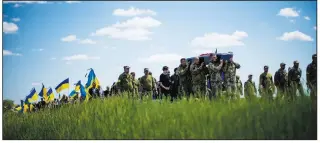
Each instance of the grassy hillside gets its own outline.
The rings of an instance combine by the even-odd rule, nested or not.
[[[210,102],[206,100],[197,100],[191,99],[190,101],[182,100],[174,103],[146,100],[142,102],[119,97],[114,97],[103,100],[98,99],[85,103],[65,106],[58,109],[43,111],[37,113],[25,114],[8,113],[3,115],[3,138],[6,139],[316,139],[317,132],[316,118],[316,114],[312,113],[310,106],[311,102],[309,98],[300,98],[293,103],[289,103],[282,100],[269,103],[259,100],[248,102],[243,99],[231,102],[221,101]]]

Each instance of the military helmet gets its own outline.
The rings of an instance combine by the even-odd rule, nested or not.
[[[285,66],[286,64],[285,63],[281,63],[280,66]]]

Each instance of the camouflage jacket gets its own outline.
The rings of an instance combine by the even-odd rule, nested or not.
[[[310,63],[307,67],[306,73],[307,83],[308,86],[312,85],[316,85],[317,83],[317,64],[315,63]]]
[[[210,62],[208,65],[208,68],[210,76],[210,81],[211,83],[216,82],[221,82],[222,78],[221,80],[221,76],[220,71],[222,67],[222,64]]]
[[[275,86],[287,86],[288,84],[288,75],[285,69],[283,70],[280,68],[279,70],[275,72],[274,81]]]
[[[196,65],[198,64],[192,64],[190,67],[191,74],[192,78],[192,83],[195,84],[205,84],[206,79],[205,78],[205,72],[204,67],[206,66],[201,66],[200,64]]]
[[[288,81],[290,86],[290,83],[295,82],[296,82],[300,83],[300,79],[302,74],[302,72],[300,68],[293,68],[295,67],[291,68],[288,74]]]
[[[245,95],[248,95],[248,93],[255,93],[256,95],[257,91],[256,86],[255,87],[255,82],[248,80],[244,83],[244,91]]]
[[[133,78],[131,74],[128,74],[124,72],[124,73],[121,74],[118,79],[119,84],[116,85],[118,86],[120,90],[125,91],[132,91],[133,89]]]
[[[233,62],[229,62],[225,64],[222,70],[223,70],[225,78],[223,79],[226,81],[231,82],[235,82],[236,80],[236,69],[239,69],[240,68],[240,64]]]
[[[132,82],[133,86],[133,89],[135,93],[138,93],[139,92],[139,88],[140,84],[139,80],[135,79],[133,79],[133,84]]]
[[[155,89],[155,83],[156,85],[154,78],[150,75],[145,75],[141,77],[140,80],[140,85],[143,90],[151,91]]]
[[[189,68],[189,64],[186,65],[188,66],[183,66],[181,65],[179,66],[177,71],[180,79],[180,83],[182,84],[189,83],[191,80]]]
[[[274,84],[272,79],[272,75],[269,73],[265,73],[263,72],[259,77],[259,88],[260,90],[260,86],[261,86],[266,89],[272,89],[270,90],[274,91]]]
[[[236,80],[236,87],[240,94],[243,95],[243,89],[242,82],[239,78],[239,80]]]

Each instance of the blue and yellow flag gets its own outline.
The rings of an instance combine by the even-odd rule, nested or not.
[[[44,101],[47,101],[48,100],[47,91],[47,87],[46,89],[42,83],[42,88],[40,92],[39,91],[39,96],[44,98]]]
[[[17,105],[14,109],[14,110],[19,112],[20,110],[21,112],[22,108],[20,105]]]
[[[79,80],[75,85],[75,90],[76,92],[80,91],[81,80]]]
[[[88,80],[85,86],[86,90],[87,89],[91,88],[93,82],[95,82],[96,86],[97,86],[101,85],[99,83],[99,81],[96,76],[93,69],[91,68],[88,76]]]
[[[54,99],[54,95],[52,89],[53,88],[50,88],[47,93],[47,97],[48,97],[47,101],[53,101]]]
[[[62,90],[70,88],[69,87],[69,78],[66,79],[59,84],[55,89],[57,92],[58,93],[60,93]]]
[[[84,89],[86,88],[81,84],[81,81],[78,81],[77,85],[76,83],[76,88],[79,87],[81,96],[83,98],[85,98],[85,100],[88,100],[90,95],[89,96],[88,90]]]
[[[30,93],[26,98],[25,102],[28,103],[36,102],[38,99],[38,93],[37,95],[36,91],[34,87],[30,92]]]
[[[69,95],[69,97],[73,98],[76,94],[77,92],[74,90],[73,89]]]

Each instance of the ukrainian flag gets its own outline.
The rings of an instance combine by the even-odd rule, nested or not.
[[[69,95],[69,97],[73,98],[76,94],[77,92],[74,90],[73,89]]]
[[[88,76],[88,80],[85,86],[87,90],[88,89],[91,88],[93,82],[95,82],[96,86],[99,86],[100,85],[98,80],[95,74],[93,69],[91,68]]]
[[[19,112],[22,108],[20,105],[17,105],[14,109],[14,110]]]
[[[30,93],[26,98],[25,102],[27,103],[36,102],[38,99],[38,94],[36,92],[35,88],[33,88]]]
[[[82,98],[85,98],[85,100],[88,100],[90,95],[89,94],[87,90],[85,88],[81,83],[81,81],[79,81],[76,86],[76,88],[79,87],[80,89],[80,93]]]
[[[42,83],[42,88],[39,94],[39,96],[44,98],[44,101],[47,101],[48,100],[47,91],[47,87],[46,89]]]
[[[55,89],[57,92],[58,93],[59,93],[63,90],[69,88],[69,78],[66,79],[59,84]]]
[[[48,100],[46,101],[53,101],[54,99],[54,95],[51,88],[50,88],[47,93]]]
[[[76,92],[80,91],[80,87],[81,81],[80,80],[74,85],[76,85],[75,90]]]

